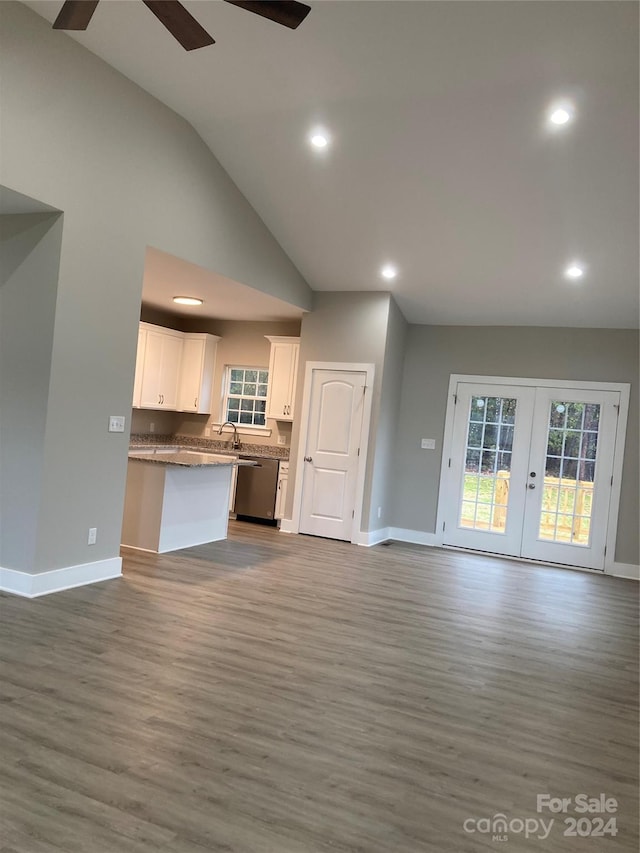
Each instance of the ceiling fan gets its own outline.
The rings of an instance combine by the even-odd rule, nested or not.
[[[188,51],[214,44],[214,40],[182,4],[176,0],[142,0],[145,4],[156,16],[184,48]],[[310,7],[295,0],[224,0],[227,2],[292,29],[297,28],[310,11]],[[70,30],[86,30],[99,1],[100,0],[65,0],[61,9],[53,25],[53,29]]]

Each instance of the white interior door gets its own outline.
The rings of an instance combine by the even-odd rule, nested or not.
[[[603,569],[620,396],[619,392],[545,386],[484,384],[460,382],[457,386],[450,458],[443,487],[444,544],[582,567]]]
[[[350,541],[352,533],[359,459],[359,447],[364,409],[366,378],[365,372],[314,370],[312,375],[307,438],[305,447],[299,532]]]

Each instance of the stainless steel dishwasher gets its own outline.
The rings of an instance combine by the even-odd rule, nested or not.
[[[273,521],[274,517],[278,478],[278,472],[279,460],[252,456],[241,454],[239,458],[256,462],[255,466],[238,466],[235,506],[236,518],[250,518]]]

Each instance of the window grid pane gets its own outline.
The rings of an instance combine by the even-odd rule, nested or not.
[[[548,425],[546,462],[541,511],[538,533],[539,539],[587,547],[590,545],[591,520],[600,411],[600,404],[588,404],[555,400],[551,402]]]
[[[517,401],[511,398],[473,396],[471,400],[468,424],[463,490],[459,521],[460,527],[504,534],[506,530],[513,435]]]
[[[233,367],[228,370],[228,377],[226,391],[226,420],[238,424],[252,426],[266,426],[266,403],[268,387],[268,371],[258,368],[247,368]]]

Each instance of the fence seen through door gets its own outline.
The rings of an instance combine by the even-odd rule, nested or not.
[[[553,400],[550,407],[547,435],[547,447],[540,521],[538,534],[543,540],[589,545],[600,408],[599,404]],[[472,396],[471,401],[465,455],[464,487],[459,519],[460,527],[504,533],[506,527],[509,496],[514,423],[517,405],[516,399],[488,396]]]

